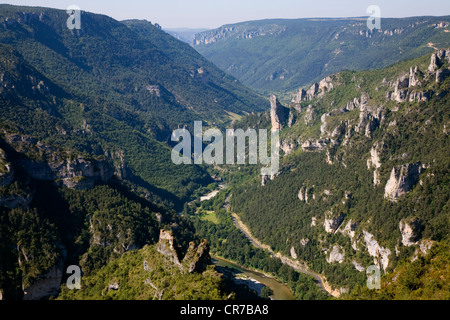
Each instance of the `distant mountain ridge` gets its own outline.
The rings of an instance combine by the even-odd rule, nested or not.
[[[310,84],[336,72],[348,69],[353,70],[364,70],[385,67],[402,60],[411,59],[433,51],[433,47],[445,47],[450,45],[449,28],[450,16],[437,17],[381,18],[381,29],[368,30],[366,17],[359,18],[275,19],[251,21],[223,26],[217,29],[203,32],[196,35],[193,44],[199,52],[218,66],[247,85],[263,93],[292,91],[297,87]]]

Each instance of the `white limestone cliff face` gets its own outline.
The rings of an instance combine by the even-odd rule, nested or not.
[[[290,250],[290,254],[293,259],[297,259],[297,254],[296,254],[294,246],[292,246]]]
[[[16,134],[6,136],[6,142],[18,152],[26,155],[29,150],[32,150],[39,155],[39,159],[35,160],[25,157],[19,158],[18,163],[32,178],[39,180],[53,181],[57,180],[67,187],[81,190],[92,188],[96,182],[106,182],[110,180],[114,174],[114,170],[111,164],[106,160],[87,159],[82,156],[73,156],[55,147],[44,144],[32,137]]]
[[[411,259],[412,262],[418,259],[420,255],[421,256],[425,256],[431,248],[435,243],[435,241],[428,239],[422,239],[416,243],[417,247]]]
[[[361,272],[365,271],[365,269],[361,264],[354,260],[353,259],[352,263],[357,271]]]
[[[300,201],[304,201],[306,204],[311,199],[315,199],[315,197],[313,193],[313,190],[314,186],[310,188],[305,186],[302,186],[299,191],[298,193],[298,197]]]
[[[389,264],[389,257],[391,253],[390,249],[381,247],[376,240],[375,240],[373,235],[368,232],[364,230],[363,231],[363,238],[365,242],[365,245],[367,249],[370,256],[374,257],[374,264],[382,267],[385,271]]]
[[[391,172],[390,177],[386,184],[384,197],[391,201],[396,201],[402,196],[411,190],[416,183],[418,182],[420,174],[422,173],[423,168],[422,163],[418,162],[414,164],[409,164],[393,167]]]
[[[283,128],[283,124],[287,119],[286,120],[287,116],[286,114],[287,112],[286,108],[281,105],[278,100],[276,96],[272,94],[270,97],[270,107],[271,105],[270,113],[270,117],[272,126],[272,130],[280,130]]]
[[[325,217],[323,225],[326,232],[329,233],[335,233],[342,223],[345,217],[345,214],[341,213],[339,214],[335,214],[331,211],[329,211],[325,213]]]
[[[180,268],[181,266],[180,258],[181,259],[180,247],[177,243],[171,231],[160,230],[160,234],[158,243],[156,246],[157,251],[165,256],[173,263]]]
[[[379,171],[380,166],[381,168],[381,160],[380,158],[378,149],[380,148],[380,144],[375,144],[371,149],[370,153],[370,157],[367,161],[367,165],[368,169],[374,168],[373,177],[373,185],[376,186],[380,184]]]
[[[345,250],[340,246],[336,244],[335,244],[329,254],[326,258],[326,261],[331,264],[332,263],[336,262],[341,263],[344,261],[345,257]]]
[[[358,225],[358,223],[357,222],[353,222],[352,219],[349,219],[349,220],[345,226],[344,228],[339,228],[338,231],[347,236],[350,238],[352,248],[356,251],[358,250],[357,245],[356,229]]]
[[[302,88],[296,93],[292,100],[293,103],[299,103],[303,101],[309,101],[322,96],[334,88],[333,78],[330,76],[328,76],[313,84],[306,90]]]
[[[419,240],[421,236],[422,226],[421,220],[416,218],[412,218],[414,219],[402,219],[399,223],[399,227],[402,237],[402,244],[405,246],[411,246],[417,243]]]

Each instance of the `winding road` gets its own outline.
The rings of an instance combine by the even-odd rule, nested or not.
[[[303,265],[298,261],[291,258],[283,255],[280,252],[276,253],[272,250],[270,246],[262,243],[256,238],[252,235],[249,229],[242,221],[239,216],[235,213],[231,213],[233,222],[238,229],[244,234],[255,247],[268,251],[270,255],[279,258],[281,262],[288,265],[297,271],[314,277],[318,286],[325,292],[335,297],[339,297],[340,294],[338,290],[333,290],[326,280],[324,276],[309,270]],[[229,209],[229,204],[226,203],[226,204]]]

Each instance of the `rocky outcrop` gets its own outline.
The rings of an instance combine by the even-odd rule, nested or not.
[[[331,264],[332,263],[336,262],[341,263],[344,261],[345,255],[345,250],[340,246],[336,244],[335,244],[329,254],[326,258],[326,261]]]
[[[211,265],[211,258],[209,252],[209,244],[206,240],[202,240],[200,244],[196,248],[194,242],[190,242],[187,252],[185,254],[183,259],[181,259],[182,255],[181,248],[177,243],[172,231],[161,230],[160,233],[159,240],[156,246],[156,250],[163,255],[168,258],[169,261],[179,268],[181,271],[190,273],[203,272],[210,263]]]
[[[291,109],[289,112],[289,115],[287,123],[288,127],[292,127],[295,123],[296,122],[296,118],[293,112],[292,111]]]
[[[280,147],[286,155],[288,155],[294,151],[295,145],[294,141],[291,140],[293,139],[289,139],[282,142]]]
[[[57,295],[59,293],[60,287],[64,270],[63,269],[64,265],[62,259],[61,259],[52,267],[44,274],[40,275],[33,283],[33,284],[23,289],[24,296],[23,297],[24,300],[39,300],[53,296]]]
[[[286,30],[286,26],[282,26],[277,24],[267,24],[260,26],[254,26],[247,24],[241,25],[226,25],[214,30],[206,31],[195,35],[193,42],[194,45],[206,45],[227,39],[251,39],[257,37],[262,37],[272,35],[277,35],[282,33]]]
[[[359,121],[355,128],[355,132],[364,132],[366,137],[371,138],[372,133],[374,132],[376,128],[380,127],[384,119],[385,115],[385,111],[384,107],[369,106],[367,102],[368,100],[368,96],[364,100],[364,94],[363,94],[359,108],[360,110],[360,114]]]
[[[303,201],[307,203],[309,199],[309,195],[312,191],[312,189],[310,188],[305,187],[307,186],[302,186],[299,191],[298,193],[298,197],[300,201]]]
[[[411,261],[414,261],[418,259],[420,255],[421,256],[425,256],[431,248],[435,242],[435,241],[428,239],[424,239],[422,240],[421,240],[416,243],[418,246],[415,251],[412,258],[411,257]]]
[[[328,138],[324,139],[320,139],[316,140],[312,139],[309,139],[302,144],[301,146],[304,152],[305,151],[321,151],[325,149],[328,144],[330,144],[331,140]]]
[[[345,227],[340,229],[339,231],[343,234],[349,236],[352,241],[352,243],[355,238],[356,230],[358,223],[356,222],[354,222],[350,219],[345,226]]]
[[[409,83],[409,79],[408,75],[404,75],[399,78],[396,81],[394,85],[394,91],[391,97],[391,99],[396,101],[399,102],[405,102],[407,99]]]
[[[422,76],[422,72],[420,71],[418,66],[414,66],[416,67],[410,67],[409,78],[409,87],[412,87],[420,85],[420,77]]]
[[[449,63],[450,63],[450,49],[440,49],[435,52],[431,55],[430,64],[428,68],[428,72],[433,73],[442,66],[445,61],[446,58]]]
[[[211,264],[211,258],[209,252],[209,245],[206,240],[202,240],[202,241],[196,249],[194,242],[190,242],[188,250],[182,262],[183,268],[189,273],[202,272],[206,270],[207,266]]]
[[[171,231],[160,230],[159,242],[157,243],[156,248],[157,251],[165,256],[173,263],[177,266],[181,268],[181,264],[180,260],[181,256],[180,247],[177,242]]]
[[[297,259],[298,256],[297,255],[295,251],[295,249],[293,245],[290,250],[290,254],[293,259]]]
[[[419,240],[421,236],[422,228],[422,222],[420,219],[416,218],[412,218],[410,219],[402,219],[399,223],[399,227],[402,237],[402,244],[405,246],[410,246],[416,244]]]
[[[7,161],[6,154],[4,150],[0,148],[0,187],[7,185],[8,185],[13,181],[14,177],[14,171],[11,164]]]
[[[380,144],[375,144],[371,149],[370,153],[370,157],[367,161],[367,165],[368,169],[372,168],[373,167],[374,168],[373,177],[373,185],[375,186],[379,185],[380,181],[379,174],[379,169],[381,166],[381,161],[378,153],[379,145]]]
[[[312,105],[308,105],[305,112],[304,117],[305,124],[308,125],[312,122],[313,122],[315,118],[316,112],[313,106]]]
[[[4,206],[13,209],[20,207],[21,207],[25,210],[27,210],[33,198],[34,194],[34,191],[33,193],[27,194],[8,194],[0,196],[0,207]]]
[[[299,103],[303,101],[310,101],[314,99],[322,96],[329,91],[334,88],[333,80],[331,76],[327,76],[321,80],[317,83],[312,84],[307,90],[303,89],[300,89],[295,95],[292,100],[293,103]]]
[[[69,152],[63,151],[55,147],[44,144],[32,137],[16,134],[6,136],[6,141],[15,151],[26,155],[31,152],[33,158],[27,157],[22,157],[18,160],[18,164],[33,178],[37,180],[52,181],[56,181],[67,187],[77,189],[88,189],[93,187],[96,182],[101,183],[108,182],[114,174],[113,166],[106,160],[87,159],[81,155],[75,156]]]
[[[287,119],[288,111],[289,113],[288,109],[281,105],[278,100],[276,96],[272,94],[270,97],[270,103],[271,107],[270,111],[270,115],[272,127],[272,130],[281,130],[283,126],[283,125]]]
[[[390,249],[381,247],[378,243],[374,238],[373,235],[368,232],[364,230],[363,229],[363,233],[365,244],[370,256],[374,257],[374,263],[375,265],[383,267],[383,271],[384,269],[385,271],[388,266],[389,262],[389,257],[391,253]]]
[[[335,214],[331,211],[329,211],[325,213],[325,217],[323,225],[324,225],[324,228],[327,233],[335,233],[342,223],[345,217],[345,213]]]
[[[357,271],[361,272],[365,271],[365,269],[361,264],[354,260],[353,259],[352,263]]]
[[[440,69],[436,71],[436,75],[435,79],[436,83],[440,84],[440,83],[444,82],[444,81],[450,74],[450,70],[446,69]]]
[[[409,164],[393,167],[391,172],[390,177],[386,184],[384,197],[391,201],[397,201],[398,198],[409,192],[418,181],[423,169],[421,162],[418,162],[414,164]]]

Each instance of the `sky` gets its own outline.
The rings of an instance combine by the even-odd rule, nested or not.
[[[76,5],[85,11],[105,14],[118,20],[133,19],[145,19],[154,23],[158,23],[164,28],[216,28],[226,24],[252,20],[275,18],[288,18],[286,19],[321,17],[349,17],[368,16],[367,9],[369,5],[376,5],[380,7],[382,17],[405,17],[425,15],[431,15],[435,16],[450,15],[450,0],[444,0],[317,0],[168,0],[127,0],[123,1],[111,0],[8,0],[1,3],[20,5],[37,6],[65,9],[71,5]]]

